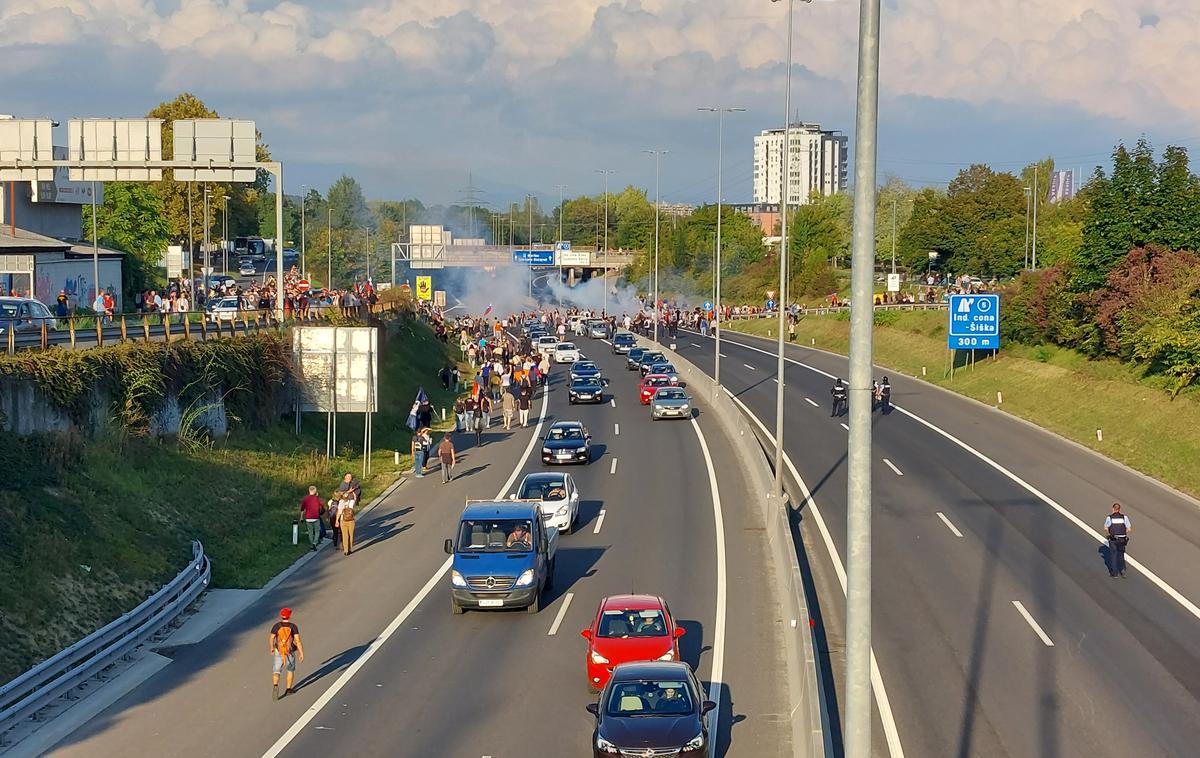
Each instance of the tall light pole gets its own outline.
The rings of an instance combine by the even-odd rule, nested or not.
[[[868,756],[872,753],[871,659],[872,531],[872,463],[873,286],[875,253],[875,206],[879,87],[880,0],[860,0],[860,17],[857,86],[853,240],[851,263],[851,328],[849,358],[850,397],[847,460],[847,625],[845,755]]]
[[[608,214],[609,208],[608,177],[615,172],[614,170],[600,169],[594,171],[604,175],[604,241],[603,272],[602,278],[604,293],[604,306],[603,313],[607,317],[608,295],[607,277],[608,273],[607,257],[609,246],[608,240],[609,222]]]
[[[655,193],[655,224],[654,247],[653,292],[653,334],[654,342],[658,341],[659,310],[658,309],[659,281],[658,277],[659,257],[660,203],[660,160],[662,155],[669,153],[669,150],[643,150],[642,152],[654,156],[656,176]]]
[[[721,333],[720,326],[721,266],[722,199],[723,155],[723,120],[725,113],[745,112],[745,108],[716,106],[699,108],[696,110],[717,113],[719,129],[718,147],[716,247],[714,255],[714,299],[713,304],[716,317],[714,356],[715,354],[714,385],[714,392],[719,392],[720,384],[720,343]]]
[[[307,185],[302,184],[302,209],[301,220],[302,224],[301,247],[301,276],[306,275],[306,213]]]

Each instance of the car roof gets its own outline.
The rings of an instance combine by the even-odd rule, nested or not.
[[[462,518],[476,520],[494,518],[498,519],[527,518],[531,515],[535,503],[515,503],[507,501],[496,501],[492,502],[472,503],[467,505],[462,514]]]
[[[624,594],[605,597],[601,602],[600,610],[632,610],[665,609],[665,603],[661,597],[655,595],[641,594]]]
[[[618,664],[612,674],[612,681],[634,681],[646,679],[677,679],[687,681],[690,668],[686,662],[637,661]]]

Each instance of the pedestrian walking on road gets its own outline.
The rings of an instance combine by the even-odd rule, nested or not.
[[[452,477],[452,470],[456,463],[456,452],[450,434],[445,434],[437,449],[437,454],[440,460],[442,473],[443,484],[449,483]]]
[[[1109,544],[1108,565],[1110,576],[1115,577],[1126,577],[1125,553],[1131,531],[1131,525],[1129,517],[1122,512],[1120,503],[1113,503],[1111,513],[1105,518],[1104,529]]]
[[[284,695],[293,693],[294,676],[297,660],[303,663],[304,653],[298,626],[291,621],[292,609],[284,607],[280,612],[280,620],[275,623],[271,630],[269,638],[269,651],[273,660],[273,699],[278,700]],[[281,673],[286,671],[285,688],[281,694],[279,687]]]
[[[306,524],[311,550],[317,551],[320,537],[320,523],[321,511],[323,503],[317,493],[318,491],[316,485],[309,485],[308,493],[302,500],[300,504],[300,514]]]

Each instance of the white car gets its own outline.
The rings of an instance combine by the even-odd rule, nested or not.
[[[536,347],[539,352],[545,355],[553,355],[559,343],[559,339],[555,336],[551,335],[545,335],[537,340]]]
[[[554,359],[556,363],[573,363],[580,360],[583,357],[580,351],[573,343],[567,342],[561,342],[556,345],[554,352]]]
[[[580,496],[573,478],[569,473],[547,472],[538,472],[526,475],[512,498],[535,500],[540,502],[544,526],[548,529],[556,529],[562,533],[569,534],[577,527],[580,515]]]

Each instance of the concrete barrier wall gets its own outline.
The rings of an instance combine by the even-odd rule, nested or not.
[[[786,624],[789,701],[788,711],[793,735],[793,755],[799,758],[825,758],[827,744],[822,717],[818,665],[815,654],[813,633],[787,502],[774,494],[774,480],[765,449],[750,422],[729,397],[712,379],[689,361],[661,344],[659,348],[668,357],[700,407],[714,417],[730,440],[752,492],[763,493],[756,502],[767,539],[772,568],[784,594],[781,611]]]

